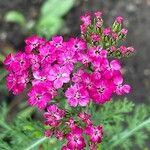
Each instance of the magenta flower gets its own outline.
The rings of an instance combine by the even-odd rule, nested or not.
[[[102,12],[100,11],[98,11],[94,13],[95,15],[98,19],[102,17]]]
[[[124,28],[123,29],[122,28],[120,32],[124,35],[127,35],[128,31],[128,29]]]
[[[75,52],[74,51],[66,50],[66,51],[62,53],[59,55],[58,56],[58,63],[61,65],[65,65],[67,69],[68,68],[70,71],[73,71],[74,67],[74,63],[77,61],[75,57]]]
[[[68,42],[67,41],[67,46],[70,51],[79,52],[83,52],[86,48],[87,47],[86,42],[79,38],[70,38]]]
[[[11,70],[13,66],[13,62],[15,61],[15,56],[13,54],[9,54],[8,57],[7,55],[4,61],[4,65],[5,65],[7,70]]]
[[[103,31],[104,36],[110,36],[112,32],[111,28],[109,26],[107,29],[106,27]]]
[[[83,133],[82,129],[78,127],[74,127],[76,128],[73,128],[69,134],[68,134],[66,138],[67,138],[68,141],[67,146],[69,148],[72,150],[74,149],[78,150],[82,150],[86,145],[83,136],[82,138],[82,133]]]
[[[79,85],[75,84],[74,86],[69,87],[65,93],[65,95],[67,98],[68,104],[71,106],[76,107],[78,105],[82,106],[86,106],[90,101],[89,94],[87,90],[83,87]]]
[[[75,128],[76,124],[75,126],[75,122],[73,118],[69,118],[69,119],[66,123],[67,125],[70,129]]]
[[[92,41],[95,42],[102,40],[101,39],[100,35],[96,34],[93,34],[91,37]]]
[[[88,114],[84,112],[80,112],[78,115],[79,119],[81,119],[81,122],[82,120],[85,124],[90,126],[91,124],[92,126],[91,116]]]
[[[45,131],[44,134],[46,137],[51,137],[53,135],[53,131],[52,131],[49,129]]]
[[[59,125],[60,122],[63,118],[65,114],[65,111],[61,109],[59,109],[57,105],[54,104],[47,107],[47,112],[44,113],[44,118],[46,119],[45,124],[48,125],[55,127]]]
[[[47,87],[43,86],[45,85],[40,84],[38,85],[36,85],[32,86],[32,87],[28,94],[29,97],[28,102],[31,106],[36,106],[40,109],[45,109],[46,105],[47,107],[47,102],[51,100],[52,99],[52,95],[48,92]]]
[[[60,149],[63,150],[73,150],[67,147],[67,146],[64,146]]]
[[[78,69],[78,71],[73,74],[72,81],[75,83],[80,83],[82,80],[82,75],[84,74],[84,70],[82,69]]]
[[[100,143],[102,140],[103,135],[103,131],[102,126],[95,126],[97,127],[91,126],[87,126],[89,127],[86,127],[84,132],[86,132],[84,133],[90,136],[90,141],[93,143]]]
[[[119,23],[120,25],[122,23],[123,19],[123,17],[121,16],[117,16],[115,20],[115,22]]]
[[[117,72],[114,77],[114,83],[116,86],[116,90],[115,91],[117,95],[123,95],[129,93],[131,89],[130,85],[126,84],[123,85],[123,78],[121,74],[122,73]]]
[[[59,140],[63,140],[64,136],[64,133],[62,131],[58,130],[55,132],[55,137]]]
[[[98,104],[102,104],[110,100],[114,91],[115,87],[112,83],[113,82],[110,82],[106,80],[99,80],[99,83],[96,79],[96,82],[95,82],[93,87],[91,88],[89,94],[90,92],[90,95],[94,102]]]
[[[63,37],[61,36],[53,36],[52,39],[52,41],[50,41],[50,44],[55,46],[57,48],[61,48],[63,45]]]
[[[107,58],[107,53],[109,53],[100,46],[96,46],[98,47],[93,47],[89,49],[88,54],[90,57],[90,59],[91,57],[94,62],[96,60],[94,59]]]
[[[14,95],[17,95],[24,91],[24,90],[26,86],[29,81],[28,74],[28,72],[23,71],[16,74],[14,73],[9,73],[9,74],[6,79],[7,81],[7,88],[10,90],[8,91],[12,91]]]
[[[30,64],[29,58],[27,54],[25,53],[20,52],[15,55],[15,56],[10,54],[10,55],[7,56],[4,62],[4,65],[5,63],[7,69],[9,70],[7,71],[19,72],[25,70],[27,70],[29,68]]]
[[[85,26],[89,26],[91,23],[91,15],[88,13],[84,14],[86,15],[80,17],[81,20]]]
[[[117,59],[112,60],[111,62],[107,61],[105,61],[106,65],[106,69],[103,73],[103,76],[108,79],[111,79],[115,73],[115,72],[119,72],[121,69],[120,61]]]
[[[70,71],[67,67],[66,69],[66,66],[61,67],[58,65],[56,65],[51,68],[53,69],[50,69],[48,77],[48,81],[49,80],[54,82],[54,88],[58,89],[62,87],[63,85],[63,83],[68,83],[70,80]]]
[[[26,47],[25,48],[25,52],[30,53],[34,50],[38,51],[38,48],[46,41],[40,37],[39,37],[35,35],[36,36],[27,37],[29,38],[25,39]]]

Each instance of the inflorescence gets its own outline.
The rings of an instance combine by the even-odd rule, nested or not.
[[[112,26],[105,28],[103,26],[102,12],[96,12],[93,18],[88,13],[81,17],[82,24],[80,26],[81,34],[81,38],[75,37],[71,37],[68,41],[64,41],[63,36],[55,36],[49,41],[37,36],[28,37],[25,41],[25,50],[14,54],[9,54],[5,59],[4,63],[9,73],[7,77],[7,87],[15,95],[22,93],[27,87],[28,91],[28,102],[30,106],[35,106],[41,110],[48,110],[44,113],[45,123],[47,129],[45,133],[46,137],[54,136],[60,140],[65,139],[67,140],[67,144],[61,148],[64,150],[83,150],[86,146],[86,142],[83,135],[89,136],[89,140],[88,144],[91,150],[96,150],[97,144],[102,141],[103,133],[103,129],[101,125],[94,125],[91,118],[90,114],[88,114],[88,108],[92,103],[101,105],[111,100],[114,94],[119,95],[123,95],[130,92],[130,85],[124,83],[121,64],[119,59],[133,54],[135,48],[122,45],[117,46],[120,42],[124,40],[127,34],[128,30],[122,27],[123,18],[120,16],[116,18]],[[78,113],[73,116],[66,107],[62,108],[59,103],[63,100],[68,102],[66,104],[73,109],[75,107],[82,107]]]

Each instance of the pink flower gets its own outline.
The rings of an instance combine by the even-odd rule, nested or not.
[[[62,131],[58,130],[55,132],[55,137],[59,140],[63,140],[64,136],[64,133]]]
[[[93,47],[88,50],[88,54],[90,57],[91,59],[92,57],[92,60],[103,58],[106,58],[107,56],[108,51],[107,53],[107,51],[102,48],[104,47],[98,46],[97,47]]]
[[[7,56],[4,62],[4,63],[6,66],[8,70],[8,71],[19,72],[25,70],[27,70],[29,68],[30,64],[30,62],[27,54],[26,53],[18,52],[15,56],[10,54],[10,55]]]
[[[61,88],[63,85],[63,83],[68,83],[70,80],[70,71],[67,67],[66,69],[66,66],[60,67],[59,65],[55,65],[51,68],[53,69],[50,69],[48,77],[48,81],[49,80],[54,82],[54,87],[57,89]]]
[[[65,65],[67,69],[68,68],[71,72],[74,68],[74,63],[76,62],[75,53],[74,51],[71,51],[67,49],[67,50],[62,53],[58,56],[58,63],[61,65]]]
[[[52,131],[49,129],[45,131],[44,135],[47,137],[51,137],[53,135],[53,131]]]
[[[12,70],[13,64],[13,63],[15,60],[15,58],[14,54],[11,54],[7,55],[4,61],[4,65],[6,66],[7,70]]]
[[[128,52],[126,51],[128,51],[126,46],[122,45],[122,47],[121,45],[119,49],[123,56],[124,55]]]
[[[80,28],[81,34],[82,34],[86,33],[87,29],[87,28],[83,23],[81,26],[80,24]]]
[[[115,41],[118,37],[118,34],[115,32],[110,33],[112,34],[113,41],[114,39]]]
[[[68,104],[71,106],[75,107],[79,104],[81,106],[85,106],[90,102],[89,95],[88,91],[83,87],[79,85],[75,84],[74,86],[69,87],[65,93],[65,95],[67,98]]]
[[[63,150],[73,150],[67,147],[67,146],[64,146],[60,149]]]
[[[123,85],[123,78],[121,74],[122,73],[117,72],[114,76],[114,83],[116,86],[116,90],[115,91],[117,95],[123,95],[129,93],[131,89],[130,85],[126,84]]]
[[[98,104],[102,104],[110,100],[114,91],[114,87],[115,88],[113,84],[111,84],[113,83],[107,80],[100,80],[99,83],[96,79],[96,82],[95,82],[93,87],[91,88],[89,94],[90,92],[90,95],[94,102]]]
[[[44,113],[44,118],[46,119],[45,124],[48,125],[55,127],[59,125],[60,122],[63,118],[65,114],[65,111],[61,109],[59,109],[57,105],[54,104],[47,107],[47,112]]]
[[[93,143],[100,143],[102,140],[103,135],[103,131],[102,126],[95,126],[97,127],[91,126],[87,126],[89,127],[86,127],[84,132],[86,132],[84,133],[90,136],[90,141]]]
[[[38,70],[40,68],[41,64],[40,61],[41,63],[42,57],[40,55],[30,54],[29,57],[30,63],[33,71]]]
[[[35,35],[30,37],[29,37],[26,39],[25,40],[26,45],[25,50],[25,52],[30,53],[34,50],[38,51],[38,49],[45,41],[45,40]]]
[[[100,35],[96,34],[93,34],[91,37],[92,41],[95,42],[102,40],[101,39]]]
[[[83,121],[86,125],[92,125],[91,116],[88,114],[84,112],[82,114],[82,112],[78,114],[79,120],[80,118],[82,122]]]
[[[67,46],[70,51],[81,52],[83,52],[86,48],[87,47],[86,42],[79,38],[70,38],[68,42],[67,41]]]
[[[38,85],[36,85],[32,86],[32,87],[28,94],[29,97],[28,102],[31,106],[36,106],[40,109],[44,109],[46,107],[48,100],[49,102],[52,98],[52,95],[48,92],[47,87],[43,86],[45,85],[40,84]]]
[[[82,138],[82,133],[83,133],[82,129],[78,127],[74,127],[76,128],[73,128],[69,134],[67,136],[68,144],[67,142],[67,147],[71,149],[71,150],[76,149],[77,150],[81,150],[86,146],[83,136]]]
[[[53,36],[52,39],[52,41],[50,41],[50,44],[55,46],[57,48],[61,48],[63,45],[63,37],[61,36]]]
[[[123,19],[123,17],[121,16],[117,16],[115,20],[115,22],[119,23],[120,25],[122,23]]]
[[[79,53],[78,52],[77,58],[80,63],[81,61],[81,64],[85,65],[83,66],[87,68],[88,67],[88,63],[90,63],[90,58],[87,54]]]
[[[89,26],[91,23],[91,15],[88,13],[84,14],[86,15],[80,17],[81,20],[85,26]]]
[[[73,118],[69,118],[69,119],[66,123],[67,125],[70,129],[75,128],[76,124],[75,126],[75,122]]]
[[[121,69],[120,61],[117,59],[115,59],[110,62],[106,61],[105,63],[107,63],[106,66],[107,66],[105,71],[103,72],[103,76],[108,79],[111,79],[116,71],[120,71]]]
[[[100,11],[98,11],[94,13],[97,18],[101,18],[102,16],[102,12]]]
[[[82,80],[82,76],[84,73],[83,69],[78,69],[78,71],[73,74],[72,81],[75,83],[80,83]]]
[[[93,143],[91,143],[90,148],[90,150],[97,150],[97,144]]]
[[[127,51],[131,53],[135,52],[135,49],[132,47],[127,47]]]
[[[128,31],[126,28],[123,28],[123,30],[122,28],[120,32],[124,35],[127,35]]]
[[[111,35],[112,30],[111,29],[109,26],[107,29],[106,27],[103,31],[104,36],[108,36]]]
[[[92,77],[93,75],[88,74],[90,73],[84,72],[81,77],[81,81],[84,83],[82,83],[84,87],[85,86],[88,90],[89,89],[91,88],[93,84]],[[97,76],[97,75],[96,74],[96,76]]]
[[[14,95],[16,95],[20,94],[24,90],[26,86],[29,81],[28,76],[28,72],[23,71],[16,74],[14,73],[9,73],[9,74],[6,79],[7,81],[7,88],[11,91],[12,91]]]
[[[93,58],[94,61],[92,63],[94,67],[95,72],[101,72],[106,70],[108,65],[108,60],[105,58],[98,58],[94,60]]]

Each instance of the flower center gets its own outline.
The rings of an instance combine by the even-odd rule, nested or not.
[[[105,89],[104,87],[101,87],[96,90],[100,93],[103,93]]]

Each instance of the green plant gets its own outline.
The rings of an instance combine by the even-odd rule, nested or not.
[[[75,0],[64,0],[60,2],[60,0],[45,0],[40,9],[40,14],[38,19],[33,21],[27,21],[27,20],[23,14],[21,12],[13,10],[10,11],[5,14],[4,19],[6,22],[10,22],[18,24],[21,28],[24,33],[28,34],[30,33],[39,35],[47,38],[47,39],[51,37],[52,35],[57,34],[57,33],[61,28],[65,26],[65,24],[63,20],[63,18],[73,6],[75,2]]]
[[[100,146],[101,150],[107,150],[109,144],[109,150],[117,150],[115,149],[124,150],[130,150],[134,148],[136,143],[138,147],[142,150],[146,149],[146,141],[148,141],[150,130],[150,120],[149,116],[150,112],[150,108],[144,104],[140,105],[134,105],[130,100],[125,99],[121,101],[121,100],[113,102],[109,102],[102,106],[100,109],[94,108],[90,111],[96,111],[94,118],[97,124],[103,123],[105,132],[105,136],[104,137],[103,142]],[[0,149],[5,150],[36,150],[40,147],[46,150],[52,149],[53,150],[59,150],[62,145],[65,141],[58,142],[55,138],[47,138],[42,135],[46,127],[41,123],[30,118],[30,114],[27,118],[17,117],[10,124],[7,120],[6,122],[8,109],[6,105],[2,105],[0,109],[0,133],[1,131],[0,138]]]

